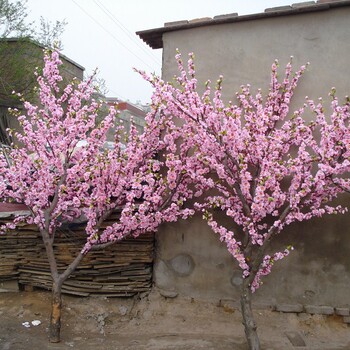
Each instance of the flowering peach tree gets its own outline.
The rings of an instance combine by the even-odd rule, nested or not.
[[[331,96],[331,113],[326,117],[322,100],[315,102],[307,98],[305,104],[293,113],[289,107],[294,92],[306,66],[293,73],[291,62],[286,67],[283,80],[277,78],[278,62],[273,62],[269,92],[264,99],[260,89],[254,95],[249,85],[243,86],[236,95],[235,102],[224,103],[222,96],[222,76],[213,92],[208,81],[202,95],[198,93],[192,53],[185,68],[180,53],[176,57],[180,73],[171,85],[156,77],[145,77],[153,84],[154,94],[159,101],[159,109],[165,115],[175,117],[187,125],[187,137],[195,150],[192,157],[201,164],[204,174],[209,174],[213,180],[209,184],[215,191],[196,204],[211,228],[225,244],[242,271],[241,307],[247,340],[251,349],[261,349],[251,306],[252,293],[260,286],[262,277],[270,273],[274,263],[288,255],[294,247],[290,246],[279,252],[271,252],[270,243],[291,223],[329,214],[345,213],[346,209],[332,204],[332,200],[349,189],[350,151],[350,132],[349,128],[350,108],[349,98],[341,105],[332,91]],[[227,228],[219,221],[218,209],[230,219],[233,225]],[[307,112],[313,116],[307,120],[304,116]]]
[[[31,215],[22,215],[0,228],[2,234],[22,223],[38,225],[45,246],[52,278],[52,310],[50,324],[50,341],[60,342],[61,298],[61,287],[83,258],[90,250],[101,249],[131,235],[135,237],[143,233],[155,231],[161,223],[175,221],[193,214],[193,210],[185,208],[184,203],[205,186],[204,171],[197,160],[189,156],[190,145],[184,140],[182,127],[176,126],[171,117],[158,113],[157,108],[153,108],[146,118],[146,126],[143,134],[138,134],[136,128],[132,127],[129,135],[124,134],[122,126],[115,127],[116,112],[112,107],[102,122],[97,123],[97,113],[101,103],[91,98],[94,88],[91,79],[82,82],[74,81],[66,86],[62,86],[62,77],[59,72],[60,60],[58,52],[45,53],[45,63],[42,75],[37,74],[39,103],[35,105],[24,101],[24,114],[19,113],[18,118],[23,131],[13,133],[19,142],[8,154],[0,153],[0,201],[25,203]],[[64,223],[72,222],[77,219],[86,221],[86,242],[80,252],[65,270],[58,268],[53,247],[56,231]],[[115,128],[114,148],[107,150],[104,146],[109,128]],[[119,220],[106,227],[101,225],[108,216],[117,209],[121,212]],[[203,181],[188,187],[194,180],[202,177]]]

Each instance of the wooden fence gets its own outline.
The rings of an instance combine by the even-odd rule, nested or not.
[[[130,296],[150,290],[152,282],[152,271],[154,247],[154,234],[144,234],[137,238],[129,237],[101,251],[92,251],[87,254],[74,273],[64,284],[62,289],[64,293],[82,296],[96,295],[117,297]],[[15,279],[22,285],[51,289],[52,282],[45,250],[40,234],[36,226],[32,225],[25,225],[5,235],[0,235],[0,281]],[[82,225],[77,225],[68,229],[61,229],[55,237],[54,248],[59,269],[64,269],[74,258],[84,245],[86,236]],[[0,219],[2,223],[10,218]],[[108,220],[112,221],[113,217]]]

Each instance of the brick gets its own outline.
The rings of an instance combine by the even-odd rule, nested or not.
[[[310,305],[306,305],[305,308],[306,313],[314,314],[327,315],[333,315],[334,313],[334,308],[329,306],[322,306]]]
[[[188,20],[178,20],[180,21],[168,22],[164,23],[164,26],[167,27],[171,26],[184,25],[189,23]]]
[[[350,324],[350,316],[347,316],[343,317],[344,324],[345,323]]]
[[[213,20],[214,18],[214,20],[221,19],[227,19],[231,18],[238,17],[238,13],[230,13],[232,14],[227,14],[214,16]]]
[[[280,7],[267,8],[264,12],[266,13],[277,12],[291,10],[291,6],[278,6]]]
[[[343,316],[350,316],[350,312],[349,308],[335,308],[335,311],[336,315]]]
[[[313,6],[316,4],[315,1],[308,1],[306,2],[293,3],[292,6],[291,4],[292,8],[302,8],[306,7]]]
[[[300,333],[292,331],[290,332],[285,332],[285,334],[293,346],[294,347],[305,347],[306,345],[306,344]]]
[[[253,302],[252,305],[253,310],[266,310],[275,311],[276,307],[276,306],[271,303],[265,302]]]
[[[288,313],[299,313],[303,312],[303,306],[300,304],[277,304],[276,307],[276,311]]]

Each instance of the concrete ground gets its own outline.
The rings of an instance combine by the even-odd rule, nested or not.
[[[214,350],[247,350],[240,312],[228,301],[214,303],[185,298],[173,295],[165,297],[155,289],[151,294],[129,299],[85,298],[64,296],[64,309],[62,317],[62,341],[58,344],[48,343],[47,329],[50,310],[50,293],[43,291],[8,293],[0,293],[0,350],[61,349],[91,350],[97,348],[107,350],[193,350],[197,349]],[[282,313],[257,309],[255,313],[263,350],[273,350],[305,349],[312,350],[340,350],[350,349],[350,327],[338,316],[328,316]],[[41,321],[40,325],[34,326],[31,321]],[[25,321],[29,323],[29,327],[24,326]]]

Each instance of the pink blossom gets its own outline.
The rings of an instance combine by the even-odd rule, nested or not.
[[[40,229],[53,237],[63,221],[67,224],[77,218],[87,220],[86,229],[87,241],[82,250],[84,254],[97,245],[120,240],[129,235],[137,236],[143,233],[156,231],[161,223],[173,221],[193,215],[193,210],[186,207],[186,201],[194,195],[203,192],[208,182],[200,171],[200,161],[190,157],[189,152],[193,146],[193,140],[184,140],[183,135],[190,131],[186,125],[178,126],[174,123],[172,114],[158,114],[159,104],[156,92],[153,97],[154,103],[146,118],[145,132],[139,134],[136,128],[132,126],[127,142],[122,146],[123,126],[117,127],[114,137],[115,149],[102,150],[108,132],[114,125],[117,111],[112,107],[100,123],[97,118],[100,104],[92,99],[93,89],[93,77],[79,83],[74,82],[64,86],[59,70],[61,63],[58,52],[45,53],[43,75],[38,75],[40,105],[34,105],[28,102],[24,102],[24,112],[18,119],[24,131],[15,135],[24,147],[12,149],[9,154],[12,164],[8,166],[3,154],[0,155],[1,171],[0,192],[2,201],[12,200],[28,205],[31,216],[23,216],[13,224],[2,227],[3,231],[14,228],[20,221],[38,225]],[[120,219],[106,227],[101,227],[102,221],[116,210],[120,213]],[[157,157],[162,154],[167,156],[159,161]],[[168,94],[167,89],[163,89],[161,93]]]
[[[236,101],[225,103],[222,98],[222,76],[218,78],[216,89],[212,89],[208,80],[202,95],[198,93],[193,54],[189,54],[187,69],[179,52],[176,56],[179,72],[175,79],[179,86],[164,82],[160,78],[143,76],[154,86],[153,101],[158,101],[158,114],[175,116],[186,131],[182,138],[195,150],[191,152],[195,171],[188,160],[186,172],[194,174],[190,178],[200,180],[199,190],[195,193],[202,196],[200,202],[195,203],[195,208],[202,212],[212,230],[217,233],[241,268],[244,277],[249,279],[252,291],[256,290],[261,282],[261,277],[270,273],[273,263],[289,254],[291,249],[257,258],[269,245],[270,240],[283,231],[286,226],[296,221],[302,221],[327,214],[343,213],[345,208],[333,206],[332,201],[341,193],[350,189],[349,170],[350,160],[350,103],[348,98],[344,104],[340,104],[333,90],[330,95],[332,99],[330,116],[325,115],[322,99],[315,102],[307,98],[305,104],[294,112],[290,110],[294,92],[308,65],[304,65],[293,73],[291,62],[286,65],[284,77],[278,79],[278,60],[272,63],[270,85],[268,95],[264,99],[260,90],[254,95],[249,84],[242,87],[236,94]],[[218,210],[225,212],[239,232],[224,226],[215,215]],[[302,116],[308,108],[314,113],[315,119],[310,123]],[[201,188],[204,184],[215,189],[216,195],[210,195]],[[175,187],[175,174],[169,171],[169,184]],[[175,167],[175,158],[168,158],[168,165]],[[170,149],[172,139],[167,134],[165,140]]]

